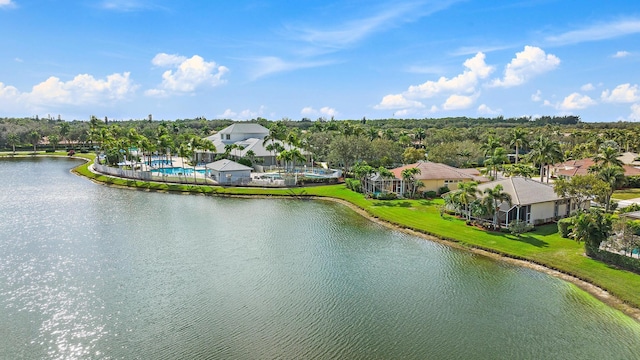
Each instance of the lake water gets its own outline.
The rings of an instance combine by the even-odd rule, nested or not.
[[[640,359],[640,325],[572,285],[550,276],[450,248],[378,226],[340,205],[322,202],[266,199],[231,199],[141,192],[100,186],[68,172],[77,162],[68,159],[0,160],[0,359],[410,359]]]

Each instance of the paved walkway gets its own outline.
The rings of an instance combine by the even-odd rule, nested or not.
[[[623,208],[629,206],[633,204],[640,204],[640,198],[632,198],[634,199],[622,200],[618,201],[618,209]]]

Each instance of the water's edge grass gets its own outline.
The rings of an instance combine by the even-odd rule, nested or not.
[[[463,220],[445,214],[441,215],[438,208],[442,203],[442,199],[428,200],[404,200],[380,201],[367,199],[361,194],[350,191],[343,185],[329,185],[299,188],[275,189],[270,188],[226,187],[203,185],[152,182],[112,177],[92,172],[89,167],[96,155],[90,154],[77,154],[73,157],[85,160],[82,164],[72,169],[73,173],[105,185],[132,188],[144,191],[183,193],[228,197],[278,197],[300,199],[320,199],[336,201],[379,223],[458,248],[465,249],[551,274],[573,283],[607,304],[622,311],[640,322],[640,275],[601,263],[586,256],[582,244],[559,236],[555,224],[540,226],[535,231],[519,237],[499,232],[490,232],[467,226]],[[41,153],[37,156],[67,156],[61,153]],[[34,157],[32,153],[15,157]]]

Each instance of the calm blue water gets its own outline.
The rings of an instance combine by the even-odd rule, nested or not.
[[[194,168],[173,167],[170,167],[172,168],[160,168],[151,170],[152,173],[166,174],[173,175],[193,175]],[[206,170],[202,169],[196,169],[196,172],[200,174],[205,174]]]
[[[640,325],[568,283],[543,274],[452,249],[376,225],[344,207],[332,203],[268,199],[232,199],[152,193],[101,186],[68,173],[75,162],[67,159],[41,159],[33,161],[0,161],[0,181],[8,191],[0,192],[0,358],[5,359],[634,359],[640,358]]]

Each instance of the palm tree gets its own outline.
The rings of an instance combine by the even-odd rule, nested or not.
[[[462,182],[458,184],[458,189],[452,194],[455,198],[463,207],[466,213],[468,221],[471,217],[470,205],[472,201],[476,199],[478,194],[479,194],[479,190],[477,189],[478,183],[474,181],[470,182]]]
[[[545,181],[544,180],[545,167],[546,171],[547,183],[550,175],[549,171],[550,165],[558,161],[562,161],[563,155],[558,142],[552,141],[547,137],[541,134],[537,140],[533,142],[530,154],[529,155],[530,159],[540,167],[541,182]]]
[[[492,135],[489,135],[485,143],[483,143],[480,147],[481,150],[483,150],[485,156],[490,156],[488,155],[493,154],[496,148],[501,147],[501,143],[500,142],[497,138]]]
[[[181,143],[178,148],[177,150],[178,152],[178,156],[182,158],[183,159],[191,157],[193,153],[193,152],[190,147],[189,144],[183,143]],[[185,183],[186,181],[186,172],[183,171],[183,175],[185,176]],[[194,173],[195,173],[195,166],[194,168]],[[194,174],[194,178],[195,178],[195,174]]]
[[[607,146],[600,149],[600,153],[599,153],[592,159],[596,164],[597,168],[602,168],[614,166],[621,167],[623,166],[622,160],[618,159],[619,151],[615,148],[611,146]]]
[[[410,191],[410,196],[412,199],[415,195],[415,193],[417,186],[417,182],[415,178],[415,175],[417,175],[421,173],[420,169],[416,167],[412,168],[409,168],[402,170],[401,175],[403,180],[407,185],[408,189],[406,189]]]
[[[493,218],[493,224],[499,228],[500,224],[497,217],[500,204],[506,202],[511,206],[511,198],[509,194],[503,191],[503,185],[498,184],[493,188],[488,188],[484,190],[484,197],[483,201],[486,207],[489,211]]]
[[[515,163],[517,164],[519,160],[519,151],[521,147],[529,145],[526,137],[526,133],[524,129],[520,128],[515,128],[512,134],[511,133],[510,144],[511,146],[515,146]]]
[[[58,135],[54,134],[53,134],[48,137],[49,142],[53,147],[54,153],[56,149],[56,148],[60,141]]]
[[[613,193],[616,189],[624,184],[626,180],[623,169],[618,166],[610,166],[603,168],[598,172],[597,177],[605,182],[610,186],[610,190],[605,194],[605,211],[609,213],[611,202],[611,198]]]
[[[9,133],[8,135],[7,133],[7,143],[12,146],[13,155],[15,155],[15,149],[16,145],[20,142],[20,138],[17,134],[13,133]]]
[[[492,178],[497,179],[498,171],[508,160],[507,153],[505,149],[501,147],[497,147],[489,159],[485,161],[485,164],[489,164],[493,169],[494,174]]]
[[[29,133],[29,138],[33,146],[34,155],[36,153],[37,149],[37,145],[41,138],[41,135],[36,131],[38,130],[34,130]]]
[[[366,161],[362,161],[364,162],[359,162],[353,165],[352,170],[354,175],[359,179],[362,189],[365,194],[369,192],[369,189],[364,187],[365,179],[370,175],[374,173],[375,169],[369,165],[368,165]]]
[[[395,175],[389,170],[386,168],[382,166],[381,165],[378,169],[378,173],[379,173],[383,180],[382,189],[381,189],[383,193],[386,193],[386,189],[385,183],[387,179],[392,180],[390,179],[395,179]]]
[[[63,142],[66,138],[68,147],[69,143],[67,136],[69,135],[70,130],[70,126],[68,122],[62,122],[60,125],[60,127],[59,132]]]

